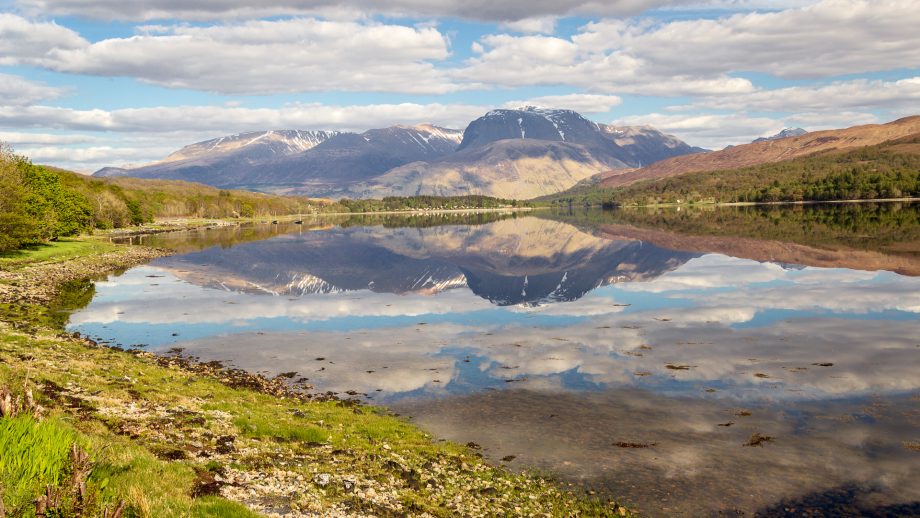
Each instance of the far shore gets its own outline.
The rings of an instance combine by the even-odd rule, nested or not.
[[[920,198],[916,197],[909,197],[905,198],[863,199],[835,200],[813,200],[791,201],[763,202],[702,202],[670,203],[639,205],[619,205],[615,208],[629,209],[634,208],[693,207],[703,206],[708,207],[733,206],[766,206],[789,205],[841,204],[904,202],[920,202]],[[592,205],[589,207],[598,207],[601,205]]]
[[[157,218],[154,222],[141,225],[98,231],[94,235],[105,237],[121,237],[180,231],[209,227],[232,226],[242,224],[273,222],[291,223],[291,222],[335,216],[386,215],[418,215],[461,214],[527,212],[548,207],[502,207],[497,208],[437,209],[427,210],[423,209],[390,211],[345,212],[313,213],[308,213],[240,218],[203,218],[191,217]]]

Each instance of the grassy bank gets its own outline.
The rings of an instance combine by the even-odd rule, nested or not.
[[[336,516],[467,515],[620,516],[628,513],[611,502],[592,500],[539,477],[490,466],[471,448],[437,440],[405,421],[384,410],[339,400],[315,401],[298,394],[287,378],[269,380],[212,364],[199,364],[186,359],[115,350],[61,332],[61,310],[84,302],[92,297],[92,285],[80,279],[145,261],[164,252],[75,239],[0,258],[0,428],[0,516],[35,516],[37,507],[55,511],[47,516]]]

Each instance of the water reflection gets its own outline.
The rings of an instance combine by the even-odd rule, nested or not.
[[[650,515],[772,512],[803,504],[857,514],[913,512],[920,501],[920,460],[917,451],[920,421],[920,278],[874,269],[900,261],[911,272],[910,246],[890,239],[885,251],[849,248],[849,243],[798,243],[723,236],[615,223],[601,217],[547,219],[528,216],[483,221],[476,225],[372,226],[319,224],[262,240],[204,249],[154,262],[98,284],[92,304],[71,316],[70,328],[124,344],[144,344],[158,351],[177,345],[196,355],[271,374],[296,371],[322,391],[332,391],[394,406],[444,438],[481,443],[495,460],[514,454],[513,465],[547,468],[626,498]],[[759,446],[744,446],[755,433],[773,438]],[[752,250],[771,254],[776,262],[751,260]]]
[[[575,300],[596,287],[614,282],[654,278],[699,254],[666,250],[634,240],[608,240],[580,231],[568,224],[532,217],[505,220],[478,226],[455,226],[386,228],[381,226],[336,228],[321,232],[291,233],[268,240],[228,248],[211,248],[198,252],[160,260],[153,263],[195,284],[232,290],[290,296],[364,290],[376,293],[432,293],[467,286],[476,294],[499,305]]]

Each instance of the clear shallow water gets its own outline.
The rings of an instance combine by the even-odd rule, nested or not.
[[[351,221],[156,237],[185,251],[98,283],[92,303],[71,315],[70,329],[120,344],[162,351],[181,346],[190,354],[272,374],[295,371],[321,391],[355,392],[372,403],[388,404],[442,437],[481,444],[494,459],[515,455],[512,465],[543,468],[616,495],[649,515],[778,512],[784,508],[809,506],[829,513],[920,513],[920,282],[912,226],[903,227],[905,213],[813,208],[814,214],[784,213],[788,229],[772,222],[772,214],[715,213],[698,216],[653,215],[645,219],[597,213],[493,218],[477,225]],[[760,446],[744,446],[755,433],[774,438]],[[725,235],[725,222],[749,229],[738,235]],[[906,208],[907,224],[916,216],[916,206]],[[798,231],[801,219],[813,222],[807,232]],[[886,238],[866,242],[867,231]],[[870,221],[856,226],[854,213]]]

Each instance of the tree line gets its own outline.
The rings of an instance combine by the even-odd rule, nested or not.
[[[529,203],[516,200],[501,199],[480,195],[448,196],[449,197],[439,196],[420,195],[411,197],[385,197],[381,199],[342,199],[337,202],[346,208],[345,212],[375,212],[409,210],[453,210],[509,208],[530,206]]]

